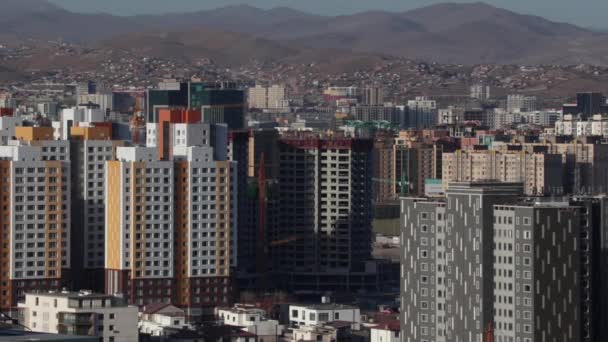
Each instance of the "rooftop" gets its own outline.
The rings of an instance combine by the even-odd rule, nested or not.
[[[26,293],[26,295],[29,295],[41,297],[66,298],[83,299],[110,299],[119,298],[114,296],[105,294],[95,293],[89,291],[83,290],[78,292],[68,291],[61,291],[53,292],[55,291],[43,292],[38,292],[40,293],[32,292]]]
[[[292,305],[290,306],[303,307],[308,309],[319,310],[354,310],[358,309],[358,307],[349,305],[330,303],[326,303],[328,304],[320,303],[322,304],[298,304]]]

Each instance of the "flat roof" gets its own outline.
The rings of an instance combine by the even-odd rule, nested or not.
[[[76,292],[58,291],[56,292],[38,292],[40,293],[33,292],[29,292],[25,294],[28,295],[42,297],[65,298],[84,299],[108,299],[121,298],[117,297],[111,295],[87,292]]]
[[[332,303],[324,304],[320,303],[322,304],[297,304],[291,305],[289,306],[299,307],[303,307],[308,309],[321,310],[352,310],[359,309],[358,307],[350,305],[340,304],[336,304]]]

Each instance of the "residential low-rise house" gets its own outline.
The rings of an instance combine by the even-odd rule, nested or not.
[[[143,307],[142,312],[140,310],[138,328],[139,326],[139,332],[151,336],[168,336],[176,330],[187,329],[190,327],[186,320],[186,314],[184,310],[170,304],[159,303],[157,304],[150,304]]]
[[[35,332],[82,336],[97,336],[100,342],[130,342],[138,340],[138,311],[137,307],[127,305],[123,298],[102,294],[95,294],[87,291],[75,292],[61,291],[63,292],[31,293],[26,293],[24,302],[18,304],[22,324]]]
[[[384,323],[370,328],[370,342],[400,342],[400,324],[398,320],[395,321]]]
[[[337,330],[331,327],[319,326],[302,326],[293,330],[293,342],[306,341],[331,342],[338,342]]]
[[[238,304],[231,308],[220,308],[216,309],[216,316],[221,319],[225,325],[239,327],[244,331],[252,333],[258,336],[258,342],[276,342],[283,333],[284,327],[276,320],[268,319],[264,310],[248,305]]]
[[[338,321],[349,322],[353,330],[360,330],[361,318],[360,309],[354,306],[338,304],[324,303],[323,304],[303,305],[291,305],[289,315],[290,327],[313,326],[323,325],[330,322]]]
[[[170,336],[160,338],[160,342],[257,342],[259,341],[256,335],[239,329],[238,327],[223,325],[219,326],[210,327],[207,329],[202,329],[205,331],[183,330],[176,332]]]
[[[293,329],[291,337],[293,342],[310,341],[334,342],[361,341],[360,338],[355,339],[352,331],[350,322],[338,321],[334,321],[326,324],[314,326],[303,326]]]

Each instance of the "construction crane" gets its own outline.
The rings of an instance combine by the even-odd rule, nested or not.
[[[132,117],[130,121],[130,128],[132,135],[132,140],[134,144],[140,144],[140,136],[142,132],[145,132],[145,124],[146,124],[143,112],[139,108],[137,101],[136,101]]]
[[[276,240],[269,243],[269,246],[274,247],[285,245],[299,240],[301,239],[301,237],[297,235],[294,235],[287,238],[280,240]]]

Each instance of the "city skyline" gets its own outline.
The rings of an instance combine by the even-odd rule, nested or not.
[[[540,16],[553,21],[570,23],[581,27],[607,29],[603,15],[608,9],[608,3],[600,0],[584,0],[587,6],[580,6],[580,3],[566,0],[547,1],[499,0],[472,1],[416,0],[405,2],[393,0],[381,0],[371,3],[365,0],[332,0],[328,1],[314,0],[303,2],[288,0],[251,0],[247,2],[240,0],[178,0],[167,3],[161,0],[131,0],[127,1],[111,0],[100,2],[89,2],[77,0],[48,0],[53,3],[71,11],[89,13],[102,12],[124,16],[144,14],[156,14],[197,11],[244,4],[265,9],[277,7],[287,7],[319,15],[348,15],[368,11],[377,11],[400,12],[442,3],[483,3],[523,14]]]

